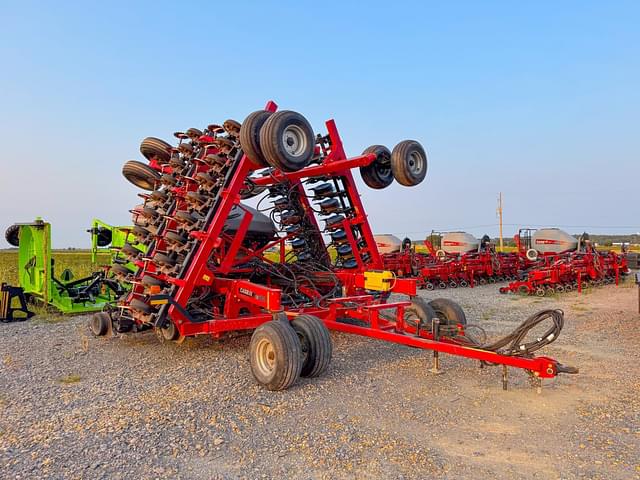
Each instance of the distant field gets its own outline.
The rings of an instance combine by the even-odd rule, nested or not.
[[[88,275],[99,267],[91,264],[91,253],[88,251],[53,251],[52,256],[55,262],[55,271],[59,273],[68,268],[73,272],[75,278],[80,278]],[[5,282],[16,286],[18,282],[18,254],[17,250],[10,250],[8,251],[0,251],[0,283]],[[110,254],[101,252],[98,256],[98,265],[106,265],[110,264]]]

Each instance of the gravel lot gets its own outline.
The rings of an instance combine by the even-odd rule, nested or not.
[[[431,353],[343,334],[334,334],[334,359],[327,374],[313,381],[303,380],[286,392],[271,393],[257,386],[249,373],[248,336],[216,344],[207,338],[189,339],[181,345],[161,344],[153,334],[112,338],[91,338],[81,316],[60,322],[39,318],[30,322],[0,325],[0,478],[407,478],[579,478],[640,479],[640,336],[636,289],[630,285],[604,287],[582,295],[575,293],[544,299],[498,295],[496,285],[423,294],[453,298],[463,305],[470,320],[481,325],[493,336],[510,331],[527,316],[543,308],[563,308],[566,313],[566,326],[558,341],[541,352],[580,368],[581,374],[546,380],[539,395],[523,371],[510,370],[509,391],[502,391],[499,368],[478,369],[478,362],[442,355],[443,375],[431,375]]]

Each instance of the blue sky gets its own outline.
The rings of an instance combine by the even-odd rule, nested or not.
[[[412,189],[395,185],[383,191],[361,190],[375,232],[420,237],[432,229],[464,229],[476,234],[497,234],[496,201],[499,190],[505,195],[505,235],[512,236],[519,226],[563,225],[570,231],[631,233],[640,230],[638,207],[640,96],[640,3],[636,2],[280,2],[214,2],[0,2],[0,51],[3,67],[0,83],[0,227],[41,216],[53,223],[54,246],[88,246],[87,229],[93,216],[114,224],[129,224],[128,210],[137,203],[136,191],[120,174],[124,161],[139,158],[138,145],[146,135],[170,138],[171,132],[232,118],[240,120],[272,98],[283,108],[301,111],[320,132],[326,119],[335,118],[348,153],[354,156],[373,143],[392,146],[406,138],[420,140],[429,154],[429,172],[424,183]]]

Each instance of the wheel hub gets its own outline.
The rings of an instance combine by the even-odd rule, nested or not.
[[[299,156],[303,154],[307,147],[307,142],[306,137],[302,129],[296,125],[288,125],[283,132],[283,142],[285,150],[287,153],[293,156]]]

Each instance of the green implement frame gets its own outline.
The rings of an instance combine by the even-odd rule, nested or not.
[[[108,275],[107,270],[97,270],[85,278],[74,279],[71,271],[65,270],[57,277],[51,251],[51,225],[39,218],[31,223],[17,224],[19,228],[19,244],[18,267],[19,284],[26,294],[45,304],[51,305],[66,314],[93,312],[102,310],[106,304],[114,301],[125,292],[125,288],[116,280]],[[113,258],[117,256],[120,249],[129,238],[130,227],[113,227],[99,220],[94,220],[90,231],[92,238],[92,263],[96,264],[98,251],[104,248],[110,249]],[[132,240],[132,244],[141,250],[144,249]]]

